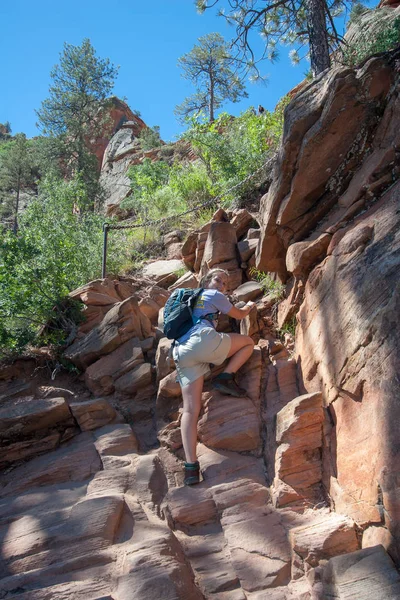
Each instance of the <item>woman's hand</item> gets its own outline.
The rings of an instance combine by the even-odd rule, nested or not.
[[[249,301],[241,308],[235,307],[235,306],[227,313],[228,315],[229,316],[240,320],[244,318],[249,314],[251,310],[255,305],[255,303],[251,301]]]

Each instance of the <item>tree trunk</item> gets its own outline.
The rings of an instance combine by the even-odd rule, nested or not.
[[[326,20],[326,9],[325,0],[306,0],[307,20],[307,25],[309,37],[311,68],[314,77],[326,69],[330,67],[330,61],[328,39]]]
[[[210,82],[210,86],[209,91],[210,89],[209,106],[209,121],[210,123],[214,122],[215,119],[214,114],[214,80],[212,72],[209,72]]]
[[[20,184],[21,186],[20,179],[20,174],[18,174],[17,187],[17,193],[15,210],[14,219],[13,230],[14,234],[17,234],[18,228],[18,211],[19,207],[20,189]]]

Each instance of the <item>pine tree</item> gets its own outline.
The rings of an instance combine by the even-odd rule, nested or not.
[[[8,151],[2,153],[0,159],[0,210],[4,216],[12,215],[14,234],[18,229],[18,215],[21,191],[28,186],[33,184],[33,178],[32,171],[33,163],[25,134],[21,133],[16,135],[14,140],[8,142],[9,147]]]
[[[118,70],[108,59],[102,59],[96,56],[95,50],[88,39],[84,39],[80,47],[65,43],[63,51],[60,55],[60,62],[51,71],[52,84],[49,89],[50,95],[48,99],[44,100],[37,114],[39,122],[38,124],[44,134],[57,140],[59,154],[69,174],[80,173],[92,202],[98,190],[97,183],[98,176],[96,160],[92,150],[95,139],[103,133],[106,122],[107,99],[111,93]]]
[[[233,70],[235,63],[222,36],[215,32],[199,38],[199,44],[194,46],[190,52],[184,55],[178,60],[178,64],[183,70],[183,77],[193,83],[196,87],[196,93],[185,99],[183,103],[176,107],[175,113],[182,121],[186,117],[204,111],[208,116],[210,123],[215,120],[215,111],[221,107],[225,101],[239,102],[240,98],[248,96],[240,79]]]
[[[343,10],[348,10],[356,0],[287,0],[196,0],[197,9],[201,12],[218,4],[227,4],[228,8],[221,7],[219,14],[225,17],[228,22],[235,27],[235,35],[233,43],[237,50],[236,60],[240,62],[245,70],[252,72],[255,79],[260,77],[257,65],[260,61],[266,59],[275,60],[277,56],[277,44],[281,43],[295,45],[299,48],[308,46],[313,77],[330,67],[330,51],[336,48],[342,39],[335,28],[334,17]],[[259,33],[265,42],[262,54],[256,58],[252,36],[254,32]],[[294,62],[299,61],[298,50],[293,50],[291,55]]]

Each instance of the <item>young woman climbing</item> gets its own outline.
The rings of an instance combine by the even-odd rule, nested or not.
[[[245,396],[246,392],[235,383],[234,375],[253,353],[254,341],[248,336],[235,333],[220,333],[215,330],[218,313],[221,312],[236,319],[243,319],[248,315],[254,303],[249,301],[244,308],[235,308],[224,294],[226,292],[229,273],[220,269],[212,269],[201,279],[200,286],[205,288],[197,301],[193,311],[193,319],[196,324],[174,343],[173,354],[183,398],[183,411],[181,423],[181,432],[186,461],[184,485],[193,485],[199,482],[199,465],[196,454],[197,436],[197,422],[201,407],[204,376],[210,369],[209,364],[220,365],[228,358],[230,359],[224,369],[212,382],[212,387],[227,395],[239,397]]]

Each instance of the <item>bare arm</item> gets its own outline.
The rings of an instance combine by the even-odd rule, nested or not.
[[[240,320],[246,317],[250,312],[255,303],[250,301],[242,308],[238,308],[234,306],[231,309],[227,314],[231,317]]]

